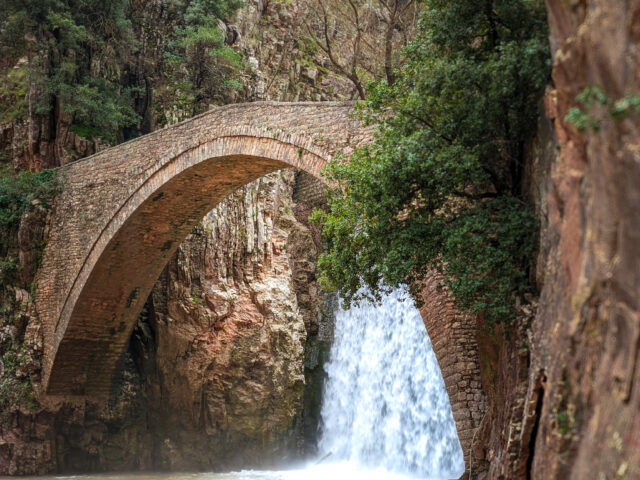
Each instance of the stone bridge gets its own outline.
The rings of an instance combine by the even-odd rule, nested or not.
[[[37,280],[36,303],[43,326],[45,343],[43,386],[47,394],[100,396],[108,393],[114,372],[126,346],[138,315],[152,287],[168,260],[189,232],[213,206],[239,187],[273,171],[287,167],[297,167],[319,178],[321,169],[332,156],[340,153],[348,155],[353,148],[369,140],[371,135],[351,118],[352,103],[253,103],[217,108],[186,121],[104,151],[62,168],[63,190],[56,200],[50,234]]]
[[[54,207],[49,237],[37,279],[36,303],[43,326],[45,345],[43,368],[42,394],[55,395],[103,396],[107,394],[137,318],[152,287],[168,260],[193,227],[216,204],[239,187],[270,172],[287,167],[299,168],[319,178],[322,167],[337,153],[347,157],[354,148],[371,140],[370,132],[351,117],[352,103],[277,103],[267,102],[220,107],[181,123],[109,149],[62,168],[63,188]],[[459,386],[446,382],[450,393]],[[459,395],[453,395],[454,412]]]

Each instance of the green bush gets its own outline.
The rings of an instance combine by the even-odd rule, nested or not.
[[[48,208],[54,196],[59,190],[59,182],[56,170],[49,169],[36,173],[25,171],[15,174],[11,174],[0,178],[0,256],[4,257],[15,243],[18,230],[22,216],[31,206],[33,201],[37,199],[41,202],[43,207]]]
[[[28,68],[26,64],[21,64],[10,69],[7,74],[0,78],[0,125],[8,124],[12,122],[20,122],[27,118],[28,112],[28,99],[27,95],[28,87]]]
[[[355,152],[348,162],[334,158],[325,173],[338,186],[329,193],[330,212],[315,211],[314,219],[322,224],[329,248],[319,261],[323,287],[339,289],[346,303],[366,297],[378,298],[382,291],[405,282],[416,289],[432,264],[448,274],[449,285],[459,306],[483,314],[488,324],[514,319],[516,297],[532,289],[528,274],[537,245],[537,224],[530,207],[525,203],[522,188],[525,144],[535,131],[541,99],[550,71],[545,8],[541,0],[489,0],[480,5],[474,1],[427,0],[418,35],[407,48],[407,62],[397,73],[398,80],[391,87],[382,82],[370,85],[366,101],[359,107],[364,121],[378,125],[375,143]]]
[[[242,5],[242,0],[193,0],[188,5],[184,13],[183,21],[175,31],[175,37],[168,40],[165,55],[166,60],[175,68],[170,82],[180,93],[174,101],[174,106],[188,115],[193,115],[207,110],[211,103],[228,103],[236,92],[242,89],[238,74],[246,66],[240,54],[225,44],[223,35],[218,26],[221,18],[226,18]]]
[[[629,92],[622,97],[615,101],[611,98],[607,96],[602,87],[595,85],[589,85],[582,90],[576,97],[577,106],[570,108],[564,120],[574,126],[580,133],[584,133],[588,130],[592,130],[597,133],[600,129],[604,111],[606,111],[615,122],[620,122],[625,120],[631,116],[640,114],[640,94],[636,94]]]
[[[28,363],[30,359],[24,345],[19,345],[15,343],[9,343],[9,347],[0,357],[4,371],[0,379],[0,405],[14,407],[25,407],[32,410],[36,409],[38,405],[34,393],[31,379],[27,372],[28,367]]]

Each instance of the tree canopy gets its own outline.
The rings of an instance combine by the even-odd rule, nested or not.
[[[151,7],[161,10],[171,24],[166,35],[136,35],[135,28],[145,28],[143,18],[139,18],[141,7],[133,0],[115,0],[107,2],[100,0],[6,0],[0,13],[0,53],[7,59],[27,58],[28,74],[19,75],[11,69],[0,85],[0,96],[9,97],[10,109],[0,109],[0,123],[19,120],[27,115],[26,100],[32,99],[31,114],[46,114],[54,110],[70,117],[75,131],[99,136],[113,143],[123,139],[123,128],[136,124],[141,119],[135,104],[138,86],[130,83],[129,70],[142,63],[152,61],[155,72],[146,78],[167,76],[171,78],[174,97],[185,95],[189,110],[187,116],[207,108],[210,101],[223,100],[223,92],[238,86],[233,83],[233,70],[240,66],[240,59],[225,44],[219,25],[220,20],[229,16],[242,5],[242,0],[165,0]],[[159,57],[152,59],[138,58],[148,52],[140,45],[142,36],[149,42],[158,42]]]
[[[458,306],[483,314],[489,324],[514,318],[516,297],[532,289],[528,271],[537,247],[537,221],[523,195],[522,182],[525,145],[535,131],[542,93],[548,80],[550,67],[545,10],[542,0],[457,0],[428,0],[419,23],[419,32],[406,49],[406,63],[396,72],[393,86],[383,80],[369,86],[367,98],[361,105],[362,119],[378,126],[376,142],[355,152],[350,159],[337,158],[329,166],[325,174],[338,186],[329,193],[329,211],[315,211],[314,219],[322,224],[329,250],[318,260],[324,288],[338,288],[347,303],[366,297],[375,297],[388,288],[405,282],[416,291],[429,268],[435,267],[447,273],[448,282]]]

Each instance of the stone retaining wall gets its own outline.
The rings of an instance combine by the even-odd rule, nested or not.
[[[428,333],[443,376],[464,457],[465,465],[468,472],[470,465],[472,443],[486,412],[487,404],[486,395],[482,387],[477,337],[477,316],[456,309],[443,276],[433,269],[426,277],[420,296],[425,304],[419,309]],[[475,474],[479,474],[485,465],[471,466]]]

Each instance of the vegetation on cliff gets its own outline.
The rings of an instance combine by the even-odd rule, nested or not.
[[[0,419],[12,408],[23,408],[29,410],[35,410],[38,405],[34,394],[31,376],[34,362],[33,346],[26,341],[16,327],[17,322],[11,310],[17,308],[13,306],[7,306],[2,309],[0,317],[0,371],[0,407],[3,407]]]
[[[0,406],[5,413],[11,409],[3,407],[33,409],[37,407],[34,395],[31,375],[39,369],[37,352],[39,348],[34,343],[34,339],[26,335],[31,299],[25,288],[34,290],[33,276],[43,250],[44,244],[42,237],[46,215],[59,186],[59,179],[54,170],[49,169],[36,173],[25,171],[15,174],[11,172],[0,178]]]
[[[310,44],[321,51],[326,61],[322,63],[336,74],[347,79],[352,83],[359,98],[364,99],[366,95],[366,83],[373,79],[385,78],[388,85],[395,83],[395,70],[403,59],[402,50],[415,33],[416,21],[422,2],[414,0],[351,0],[347,2],[327,2],[323,0],[302,0],[308,13],[304,20],[305,28]]]
[[[3,100],[1,124],[26,120],[28,116],[47,115],[65,118],[75,132],[83,136],[97,136],[112,143],[149,130],[139,125],[151,107],[158,107],[162,124],[165,109],[189,103],[188,116],[207,108],[209,102],[224,100],[226,94],[239,86],[232,78],[242,62],[226,45],[218,24],[241,6],[242,0],[180,0],[161,2],[150,6],[143,2],[120,0],[105,3],[93,0],[6,0],[0,13],[0,51],[5,59],[0,86],[0,96]],[[171,100],[166,104],[153,104],[153,90],[165,84],[172,90]],[[161,15],[163,24],[150,27],[148,23],[154,14]]]
[[[488,324],[514,318],[516,298],[531,290],[528,271],[537,246],[537,221],[523,197],[522,179],[525,144],[535,130],[540,101],[550,68],[545,11],[542,0],[488,1],[484,2],[428,0],[419,24],[419,33],[406,50],[407,62],[396,71],[393,86],[384,80],[371,85],[361,111],[364,119],[379,126],[376,143],[345,159],[335,159],[327,170],[327,176],[339,186],[330,193],[330,211],[315,214],[330,242],[328,251],[319,261],[324,287],[339,288],[347,303],[367,295],[376,296],[389,286],[407,283],[417,289],[429,266],[434,264],[448,273],[450,287],[458,305],[483,315]],[[363,293],[362,286],[366,285],[371,293]]]
[[[10,174],[0,178],[0,284],[4,285],[11,280],[13,275],[19,267],[19,263],[15,253],[17,242],[18,231],[22,217],[35,203],[42,204],[45,208],[49,208],[49,203],[57,191],[59,183],[54,170],[45,170],[39,173],[23,172],[16,174]]]

